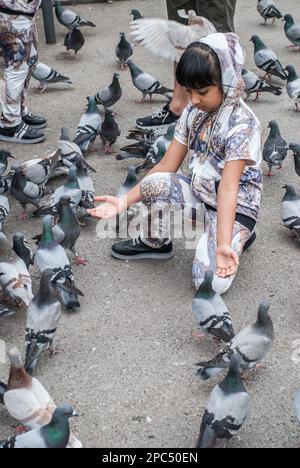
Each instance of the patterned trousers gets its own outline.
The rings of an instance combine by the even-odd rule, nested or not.
[[[5,64],[4,81],[1,92],[2,116],[0,122],[0,126],[5,127],[13,127],[20,124],[23,116],[28,114],[28,110],[25,104],[27,90],[32,73],[38,61],[38,57],[36,35],[36,28],[33,19],[22,15],[17,16],[0,13],[0,45],[2,49]]]
[[[171,238],[170,231],[170,208],[181,209],[189,208],[192,210],[202,202],[193,194],[191,186],[191,178],[179,174],[161,173],[155,173],[145,178],[141,183],[141,194],[144,209],[142,231],[141,237],[144,243],[149,246],[155,248],[159,248]],[[205,272],[209,269],[216,271],[217,227],[217,212],[205,208],[204,213],[204,232],[198,244],[192,270],[192,277],[195,287],[198,288],[204,280]],[[232,243],[232,247],[240,256],[245,245],[253,233],[246,227],[235,220]],[[223,294],[229,289],[236,275],[225,279],[215,276],[213,286],[216,292]]]

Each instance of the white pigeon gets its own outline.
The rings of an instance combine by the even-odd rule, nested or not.
[[[216,32],[216,29],[210,21],[203,17],[198,17],[194,11],[188,12],[189,25],[187,26],[174,21],[156,18],[145,18],[133,21],[130,26],[133,30],[132,35],[136,41],[147,48],[156,55],[165,59],[178,62],[182,54],[190,44],[209,34]]]

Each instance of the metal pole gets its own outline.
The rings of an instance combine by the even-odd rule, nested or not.
[[[56,44],[56,37],[54,19],[53,11],[52,0],[43,0],[42,3],[43,16],[46,41],[47,44]]]

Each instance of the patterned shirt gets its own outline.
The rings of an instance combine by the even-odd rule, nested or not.
[[[0,0],[0,7],[3,8],[13,11],[15,11],[19,13],[22,12],[31,14],[32,13],[36,13],[40,6],[42,2],[42,0],[33,0],[29,2],[30,1],[24,0]]]

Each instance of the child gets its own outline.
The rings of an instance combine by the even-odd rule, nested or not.
[[[151,238],[147,231],[151,206],[155,205],[159,211],[164,211],[173,204],[204,203],[205,209],[205,232],[199,242],[193,266],[193,281],[197,289],[202,282],[207,269],[213,269],[215,276],[213,284],[215,291],[221,294],[228,290],[236,274],[241,253],[255,240],[255,229],[262,196],[261,145],[261,127],[257,118],[241,98],[244,86],[241,76],[244,60],[244,55],[237,36],[232,33],[227,34],[212,34],[189,46],[178,63],[177,74],[178,82],[188,90],[192,101],[185,110],[178,123],[174,139],[162,161],[124,198],[100,197],[96,200],[106,203],[89,212],[94,216],[107,219],[125,210],[130,206],[142,200],[148,211],[141,236],[137,239],[115,244],[112,248],[112,256],[121,259],[137,259],[142,258],[161,259],[170,258],[173,254],[172,242],[168,234],[168,227],[154,220],[158,226],[157,235]],[[189,150],[191,156],[189,177],[176,174]]]

